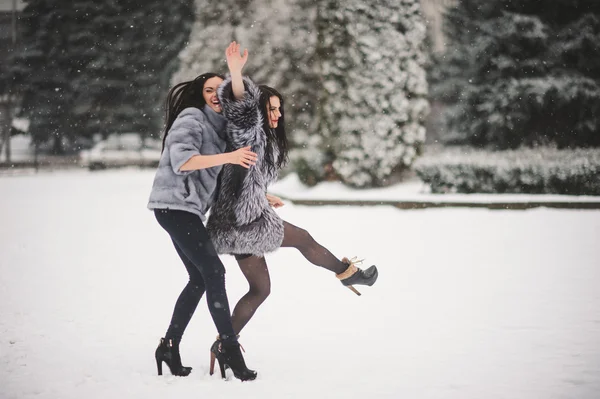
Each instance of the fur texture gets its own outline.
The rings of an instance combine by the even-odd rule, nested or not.
[[[217,186],[219,173],[222,167],[216,166],[211,168],[193,171],[180,171],[181,166],[193,156],[198,155],[211,155],[223,153],[226,148],[226,120],[224,116],[217,113],[205,105],[202,110],[192,107],[184,109],[177,117],[169,131],[155,176],[148,204],[148,209],[166,209],[181,210],[193,213],[205,221],[205,214],[212,204]]]
[[[256,164],[248,169],[238,165],[228,164],[223,166],[219,190],[208,220],[207,227],[218,253],[223,254],[250,254],[261,256],[280,247],[283,240],[284,227],[282,220],[270,206],[266,198],[267,186],[277,179],[278,170],[264,162],[266,151],[274,151],[274,160],[278,157],[277,146],[269,144],[262,126],[263,120],[259,107],[260,90],[250,79],[244,78],[246,92],[244,98],[239,101],[233,99],[231,80],[229,77],[217,90],[227,122],[227,143],[230,151],[249,146],[258,156]]]

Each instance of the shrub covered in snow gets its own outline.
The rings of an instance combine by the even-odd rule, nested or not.
[[[309,148],[304,146],[315,140],[308,136],[316,130],[315,118],[316,94],[319,83],[314,67],[314,54],[316,46],[316,32],[314,28],[316,6],[313,0],[254,0],[248,1],[226,0],[218,1],[196,0],[198,15],[190,36],[189,43],[179,56],[181,62],[179,71],[173,76],[172,83],[192,79],[203,72],[227,73],[227,68],[224,53],[226,47],[234,39],[251,52],[243,74],[250,76],[257,84],[266,84],[274,87],[283,94],[285,100],[286,130],[295,148]]]
[[[521,149],[494,152],[462,147],[451,147],[438,154],[424,156],[415,163],[414,168],[419,177],[431,187],[432,192],[437,193],[455,192],[464,193],[526,193],[547,194],[600,195],[600,149],[590,149],[561,150],[554,148]]]
[[[174,81],[189,79],[205,71],[226,72],[223,52],[229,41],[237,40],[252,53],[244,72],[258,83],[272,85],[284,94],[287,127],[294,149],[291,154],[292,166],[306,183],[313,184],[328,178],[338,178],[353,186],[385,185],[390,174],[411,164],[416,156],[425,134],[423,120],[428,111],[426,76],[423,67],[425,62],[424,43],[426,31],[418,0],[389,0],[373,2],[320,0],[259,0],[239,2],[225,0],[217,2],[197,0],[198,19],[193,29],[189,45],[181,54],[182,66]]]
[[[444,119],[447,130],[446,140],[501,149],[516,148],[523,144],[529,146],[552,143],[562,148],[576,146],[600,146],[600,34],[600,2],[593,0],[491,0],[483,2],[479,0],[462,0],[447,13],[446,29],[449,40],[447,51],[439,57],[432,70],[432,92],[434,97],[450,105]]]
[[[418,0],[412,0],[367,2],[356,0],[341,2],[329,0],[320,2],[317,19],[317,30],[319,34],[317,56],[322,84],[319,100],[318,129],[322,141],[318,158],[325,163],[313,172],[317,174],[327,171],[338,176],[347,184],[358,187],[386,185],[388,177],[395,171],[403,169],[412,164],[425,137],[423,121],[429,110],[429,104],[425,98],[428,89],[423,66],[425,62],[424,44],[426,29]]]

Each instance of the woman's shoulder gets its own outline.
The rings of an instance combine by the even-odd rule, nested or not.
[[[194,107],[187,107],[182,110],[178,115],[176,119],[194,119],[198,120],[203,121],[207,118],[206,117],[202,111],[201,109]]]
[[[177,116],[172,126],[172,129],[197,127],[199,123],[199,125],[203,125],[207,123],[207,119],[203,112],[199,108],[193,107],[187,107],[180,112]]]
[[[191,130],[194,131],[196,130],[206,123],[206,118],[200,109],[193,107],[189,107],[184,109],[178,114],[169,131],[169,135],[180,132],[185,133]]]

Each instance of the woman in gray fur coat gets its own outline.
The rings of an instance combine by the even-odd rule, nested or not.
[[[372,286],[378,277],[377,267],[372,266],[364,271],[357,267],[356,262],[344,258],[340,260],[315,241],[308,232],[281,219],[273,209],[284,205],[280,198],[267,194],[267,187],[276,180],[279,171],[287,160],[288,146],[284,123],[284,100],[280,93],[267,86],[256,86],[249,78],[242,78],[242,69],[247,58],[247,49],[241,57],[239,45],[233,42],[225,52],[231,75],[218,89],[218,94],[227,122],[227,143],[230,150],[249,146],[257,155],[256,164],[247,169],[234,165],[224,165],[221,175],[220,187],[207,224],[208,231],[218,253],[234,255],[249,284],[249,292],[243,296],[234,308],[232,319],[234,330],[238,335],[270,292],[270,278],[264,255],[281,247],[292,247],[298,249],[309,262],[335,273],[344,286],[351,288],[356,294],[361,295],[353,286],[359,284]]]
[[[148,207],[153,210],[157,221],[168,234],[189,275],[189,280],[176,302],[170,325],[155,352],[158,374],[162,375],[162,364],[166,363],[173,375],[186,376],[191,372],[191,368],[182,365],[179,350],[181,338],[202,296],[206,292],[207,304],[222,343],[217,353],[223,376],[225,366],[229,366],[236,377],[242,380],[254,380],[257,372],[246,368],[232,324],[230,310],[225,288],[225,269],[214,249],[204,225],[205,215],[213,201],[222,165],[236,165],[246,169],[255,163],[256,155],[247,147],[226,153],[225,129],[226,123],[216,94],[217,88],[223,81],[223,76],[208,72],[191,81],[181,83],[172,88],[167,99],[166,124],[163,141],[163,149],[151,192]]]

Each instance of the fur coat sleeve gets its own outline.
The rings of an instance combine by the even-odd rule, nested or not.
[[[167,136],[165,149],[168,153],[170,157],[170,163],[175,174],[180,175],[190,174],[193,171],[181,171],[180,169],[189,159],[195,155],[199,155],[202,144],[202,132],[203,130],[201,112],[195,108],[187,108],[181,112],[174,122]]]
[[[262,130],[263,120],[262,115],[259,109],[260,92],[258,87],[247,77],[243,78],[245,89],[245,94],[243,100],[236,100],[233,95],[231,77],[229,77],[218,87],[218,97],[223,109],[223,113],[228,122],[228,127],[227,131],[229,144],[235,149],[249,146],[264,145],[264,134]]]
[[[266,135],[263,129],[263,120],[259,107],[260,90],[249,78],[244,78],[245,94],[243,100],[235,100],[232,93],[231,78],[227,78],[217,91],[227,122],[227,139],[229,148],[232,150],[251,145],[251,150],[257,154],[257,164],[246,169],[238,165],[228,164],[224,165],[221,176],[221,182],[217,198],[213,206],[207,225],[209,233],[218,253],[239,254],[251,254],[259,256],[279,248],[283,239],[283,222],[269,205],[266,197],[267,187],[272,179],[273,172],[265,161],[265,153],[267,145]]]

